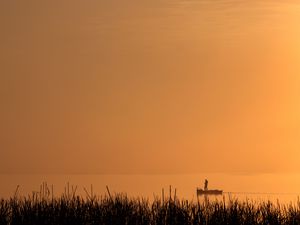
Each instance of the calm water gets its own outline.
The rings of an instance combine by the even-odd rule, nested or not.
[[[197,187],[203,188],[204,179],[207,178],[209,181],[209,188],[214,189],[221,189],[225,192],[232,192],[230,196],[241,199],[250,199],[258,201],[263,200],[268,200],[277,201],[277,199],[284,203],[297,201],[298,194],[300,197],[300,174],[271,174],[251,175],[225,174],[212,173],[208,174],[172,175],[1,175],[0,196],[7,197],[13,195],[17,185],[20,185],[19,194],[24,195],[30,194],[33,191],[39,191],[41,183],[47,181],[48,185],[54,185],[54,195],[62,194],[69,181],[70,190],[72,185],[78,186],[78,193],[85,196],[84,187],[89,191],[92,184],[93,190],[97,195],[106,195],[106,185],[108,185],[111,192],[116,193],[124,192],[133,197],[143,197],[153,199],[153,196],[161,196],[162,188],[167,196],[169,193],[169,187],[171,184],[173,191],[176,187],[177,197],[195,201],[196,197],[195,192]],[[228,193],[224,193],[225,198],[229,197]]]
[[[245,89],[253,89],[245,85],[241,89],[239,83],[235,84],[236,92],[224,84],[223,74],[243,74],[242,84],[255,83],[265,72],[263,65],[291,59],[299,62],[300,45],[299,40],[300,2],[292,0],[162,0],[140,0],[61,1],[59,9],[54,1],[48,1],[42,6],[29,1],[23,2],[29,11],[20,10],[26,29],[19,31],[25,41],[15,38],[25,52],[32,52],[31,45],[37,48],[33,49],[37,62],[44,50],[49,53],[65,52],[58,61],[63,65],[49,72],[43,66],[50,59],[46,57],[40,61],[41,72],[60,75],[65,73],[64,68],[78,66],[74,70],[66,71],[72,74],[109,74],[105,79],[118,79],[121,88],[124,83],[136,83],[135,88],[141,83],[152,84],[168,81],[181,83],[185,75],[190,76],[193,82],[200,74],[206,74],[198,83],[204,83],[203,78],[212,79],[213,86],[218,86],[219,95],[211,95],[209,99],[219,99],[225,86],[228,93],[237,96]],[[81,119],[94,115],[87,126],[81,125],[75,128],[85,127],[86,131],[78,132],[78,137],[72,133],[73,126],[66,124],[67,130],[54,129],[37,141],[38,127],[29,138],[25,136],[23,143],[16,145],[9,157],[15,161],[17,155],[21,158],[15,171],[19,171],[23,168],[42,172],[48,170],[70,171],[74,167],[76,171],[94,171],[108,173],[131,173],[143,171],[157,173],[184,171],[185,175],[6,175],[0,175],[0,196],[7,197],[12,195],[17,185],[20,185],[19,194],[25,195],[38,190],[42,182],[47,181],[49,185],[53,184],[55,195],[62,193],[67,183],[78,186],[78,193],[84,195],[83,187],[89,188],[92,183],[95,194],[102,195],[106,193],[105,186],[108,185],[112,193],[125,192],[131,196],[140,196],[151,198],[155,195],[160,196],[163,187],[168,194],[169,185],[177,189],[178,197],[194,200],[196,187],[202,187],[205,178],[209,179],[209,187],[224,190],[239,198],[268,199],[278,199],[284,202],[295,201],[300,190],[300,174],[273,173],[267,174],[231,174],[227,173],[187,174],[198,169],[196,156],[203,156],[198,133],[203,134],[212,127],[210,122],[205,126],[206,117],[216,122],[218,129],[218,121],[221,104],[210,106],[215,114],[211,113],[197,124],[201,129],[195,128],[194,121],[182,122],[182,129],[179,137],[186,135],[182,145],[178,147],[176,154],[172,152],[175,135],[168,137],[168,143],[161,137],[178,127],[173,125],[180,118],[196,118],[201,110],[195,111],[185,100],[187,111],[181,111],[182,107],[176,105],[180,95],[174,97],[178,116],[173,118],[157,136],[158,128],[150,130],[152,114],[152,97],[159,99],[165,95],[167,100],[162,103],[169,103],[168,92],[161,86],[153,88],[147,97],[149,104],[136,105],[136,108],[148,107],[144,127],[144,137],[135,139],[125,129],[123,134],[120,126],[133,123],[137,127],[135,133],[139,135],[139,114],[134,110],[126,116],[127,105],[117,108],[114,104],[122,95],[107,100],[116,111],[124,110],[123,116],[115,117],[101,134],[104,138],[100,140],[98,132],[103,124],[95,119],[98,112],[106,110],[93,108],[86,114],[78,114]],[[206,152],[207,158],[202,158],[205,170],[210,169],[209,158],[213,161],[217,171],[249,171],[281,171],[288,167],[290,159],[296,161],[292,151],[285,155],[283,168],[278,164],[278,154],[282,154],[281,148],[275,153],[261,154],[262,160],[256,160],[258,154],[266,147],[273,149],[274,145],[258,140],[261,149],[256,150],[257,155],[250,152],[257,147],[251,132],[247,140],[235,148],[239,149],[253,143],[245,153],[223,152],[224,160]],[[230,114],[234,111],[230,107],[235,104],[245,106],[245,112],[252,97],[239,99],[231,98],[222,112]],[[130,150],[132,142],[137,151],[130,154],[115,150],[124,146]],[[104,94],[96,91],[92,98],[84,98],[95,102]],[[248,79],[251,75],[246,72],[254,67],[259,67],[250,72],[257,75],[257,80]],[[294,145],[290,148],[298,152],[299,138],[295,137]],[[21,138],[33,124],[31,120],[20,134]],[[152,136],[158,140],[150,149],[149,143]],[[272,58],[274,53],[285,53],[284,57]],[[7,168],[15,169],[10,162],[3,160]],[[267,137],[274,143],[273,136],[264,133],[263,140]],[[290,139],[284,139],[281,144],[283,150]],[[7,42],[19,49],[12,39],[8,38]],[[164,122],[170,117],[170,111],[166,110]],[[271,60],[260,61],[260,56],[267,54],[266,58]],[[26,144],[27,153],[18,154]],[[178,161],[184,158],[183,167],[177,166]],[[145,81],[138,78],[141,73],[146,74]],[[239,156],[238,162],[231,160],[234,154]],[[275,71],[280,79],[283,68]],[[187,99],[193,98],[197,99],[198,95],[191,94]],[[224,141],[230,151],[233,145]],[[161,107],[155,99],[153,107]],[[185,153],[181,150],[186,148],[193,149]],[[169,148],[169,152],[161,153],[164,148]],[[99,149],[112,149],[102,153]],[[270,83],[262,83],[262,89]],[[155,96],[159,90],[164,94]],[[179,93],[175,84],[174,93]],[[124,93],[131,92],[129,88],[124,90]],[[157,156],[162,158],[156,164]],[[175,156],[169,161],[168,155]],[[161,114],[157,113],[157,118],[162,118]],[[45,153],[39,150],[48,148]],[[251,193],[270,193],[268,194],[249,194]],[[40,24],[38,18],[44,18]],[[73,153],[68,149],[77,149]],[[133,163],[137,154],[137,163]],[[244,157],[250,158],[244,163]],[[39,36],[38,42],[33,37]],[[142,154],[140,149],[147,149]],[[104,81],[103,90],[107,88]],[[136,95],[142,91],[137,89]],[[116,90],[120,89],[117,83]],[[150,167],[155,164],[157,168]],[[90,130],[94,130],[91,136]]]

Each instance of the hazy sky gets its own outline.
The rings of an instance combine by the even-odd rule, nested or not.
[[[300,1],[264,0],[260,1],[226,0],[213,1],[205,0],[44,0],[0,0],[0,173],[175,173],[230,172],[247,173],[300,171],[298,163],[300,155]]]

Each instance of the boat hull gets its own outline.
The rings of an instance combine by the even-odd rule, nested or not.
[[[223,190],[209,190],[197,189],[197,195],[221,195],[223,194]]]

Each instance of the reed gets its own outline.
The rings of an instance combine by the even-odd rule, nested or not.
[[[37,224],[41,225],[62,224],[70,224],[74,225],[81,224],[99,224],[103,225],[110,224],[116,225],[120,224],[151,225],[183,224],[194,225],[198,224],[205,225],[233,224],[250,225],[292,225],[300,224],[300,201],[296,204],[283,205],[274,203],[269,201],[257,203],[248,200],[242,201],[235,199],[231,199],[225,202],[225,198],[219,201],[201,201],[193,202],[185,200],[180,200],[176,195],[176,189],[173,195],[170,187],[169,197],[164,197],[164,191],[162,197],[155,197],[151,203],[148,199],[140,198],[130,198],[125,194],[116,194],[112,195],[107,186],[107,195],[98,197],[94,194],[92,185],[90,191],[85,190],[87,197],[76,195],[77,186],[67,186],[64,193],[59,197],[53,197],[53,187],[50,189],[46,182],[40,188],[40,193],[34,192],[25,198],[15,194],[11,199],[0,199],[0,224],[9,224],[13,225],[22,224]]]

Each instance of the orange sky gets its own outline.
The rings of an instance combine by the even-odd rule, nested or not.
[[[300,171],[298,164],[300,141],[300,4],[296,1],[244,1],[166,0],[144,1],[130,0],[125,2],[118,0],[109,1],[99,0],[28,1],[4,0],[0,2],[0,128],[0,173],[189,173],[212,172],[244,172],[248,173]]]

